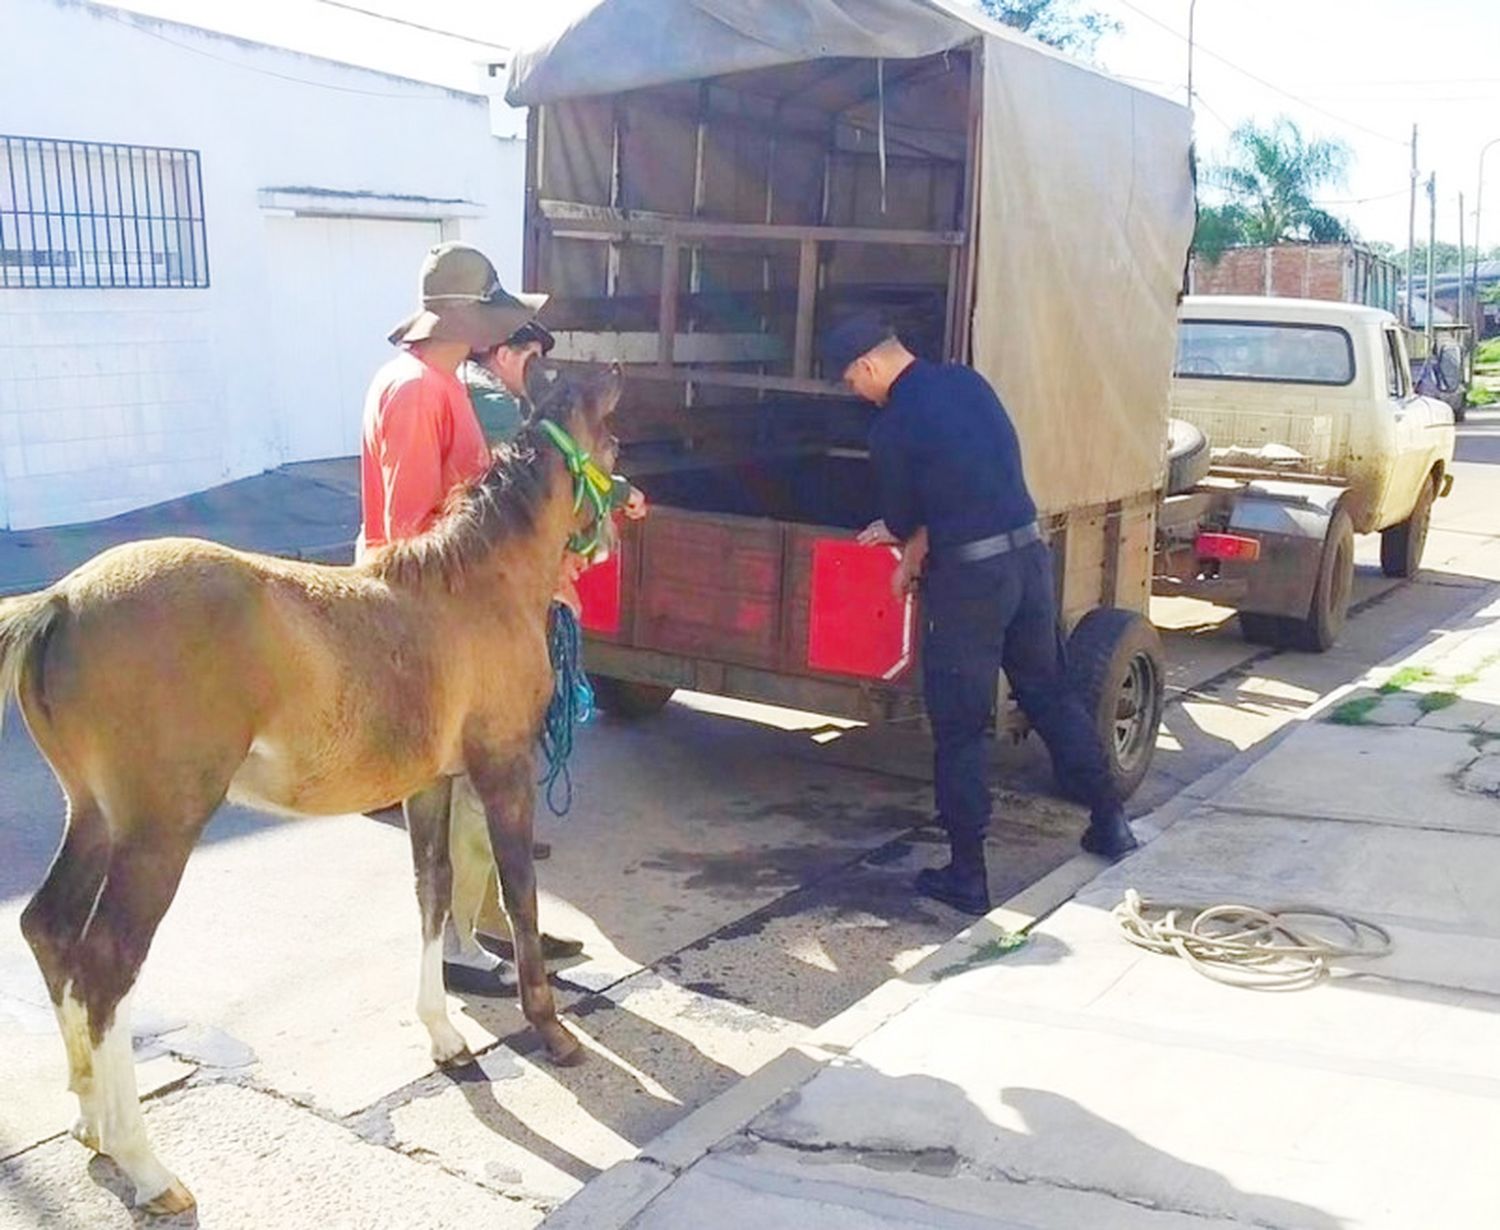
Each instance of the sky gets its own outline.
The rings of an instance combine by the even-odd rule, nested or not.
[[[1500,129],[1500,0],[1196,0],[1193,57],[1195,130],[1201,160],[1211,162],[1225,149],[1230,130],[1247,119],[1263,123],[1285,114],[1309,136],[1341,138],[1355,158],[1346,186],[1327,190],[1319,202],[1351,223],[1360,237],[1406,246],[1412,125],[1417,123],[1420,178],[1435,172],[1438,239],[1456,243],[1459,235],[1459,191],[1465,193],[1465,237],[1472,242],[1480,150]],[[116,0],[114,5],[463,89],[480,89],[482,63],[552,35],[592,0]],[[1147,89],[1186,101],[1188,0],[1067,0],[1112,16],[1122,29],[1101,41],[1095,57],[1105,69]],[[1486,248],[1500,242],[1500,147],[1498,142],[1485,161],[1489,197],[1482,239]],[[1418,241],[1426,241],[1428,210],[1425,188],[1418,194]],[[459,32],[460,40],[433,31]]]

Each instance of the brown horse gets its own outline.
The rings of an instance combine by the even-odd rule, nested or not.
[[[116,1162],[135,1185],[137,1203],[155,1214],[186,1210],[193,1196],[155,1157],[146,1139],[133,1068],[127,998],[196,841],[224,799],[296,815],[362,814],[402,800],[411,839],[423,936],[418,1008],[439,1065],[458,1065],[472,1058],[447,1013],[441,973],[441,938],[450,900],[449,805],[452,775],[468,773],[485,806],[506,911],[512,920],[523,1010],[557,1063],[577,1062],[583,1050],[557,1017],[540,950],[532,844],[535,742],[553,685],[546,640],[547,613],[567,540],[586,523],[565,458],[536,426],[528,426],[480,480],[453,496],[437,525],[422,537],[384,548],[357,567],[322,566],[245,553],[204,541],[166,538],[106,550],[45,591],[0,602],[0,703],[15,693],[30,733],[61,784],[67,802],[66,832],[45,881],[22,915],[22,925],[55,1005],[82,1114],[74,1135]],[[535,419],[550,418],[606,468],[617,449],[605,423],[620,395],[619,372],[576,384],[560,380],[538,400]]]

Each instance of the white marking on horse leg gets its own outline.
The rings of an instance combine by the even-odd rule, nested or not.
[[[69,1089],[79,1098],[80,1116],[71,1130],[73,1137],[91,1151],[99,1152],[99,1122],[92,1048],[89,1036],[86,1009],[72,994],[70,982],[56,1008],[56,1012],[69,1064]]]
[[[442,941],[439,936],[425,942],[422,953],[417,1010],[419,1018],[426,1027],[431,1039],[433,1060],[440,1065],[450,1065],[467,1061],[469,1048],[449,1017],[442,971]]]
[[[129,995],[116,1006],[113,1020],[91,1055],[99,1149],[117,1164],[134,1185],[137,1206],[154,1206],[159,1212],[178,1211],[192,1206],[192,1198],[179,1181],[157,1160],[148,1142],[137,1089],[129,1021]]]

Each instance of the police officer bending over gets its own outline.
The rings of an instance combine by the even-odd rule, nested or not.
[[[935,804],[952,846],[949,866],[919,872],[917,890],[971,914],[990,909],[983,842],[992,809],[986,776],[985,731],[995,705],[998,671],[1003,668],[1015,697],[1047,746],[1061,777],[1074,785],[1091,806],[1091,823],[1082,840],[1083,849],[1115,859],[1136,847],[1096,729],[1065,676],[1051,558],[1025,479],[1018,439],[1008,415],[987,380],[966,365],[929,363],[914,356],[880,317],[868,313],[842,323],[823,339],[824,371],[839,374],[854,393],[881,408],[869,432],[871,459],[877,476],[882,519],[862,534],[862,541],[901,542],[908,549],[896,584],[910,584],[920,569],[925,535],[924,695],[935,742]]]

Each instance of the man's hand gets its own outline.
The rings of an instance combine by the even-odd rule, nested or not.
[[[883,520],[876,520],[859,533],[857,540],[860,545],[869,546],[892,545],[898,545],[898,541],[891,533]]]
[[[903,598],[915,589],[924,570],[929,548],[928,529],[924,526],[919,528],[903,546],[900,561],[892,577],[892,590],[897,598]]]
[[[912,593],[916,589],[920,576],[921,568],[907,555],[903,555],[891,577],[891,589],[896,598],[901,599]]]
[[[553,598],[571,608],[576,617],[582,614],[582,602],[576,586],[577,579],[588,566],[587,559],[572,552],[566,552],[563,558]]]
[[[624,514],[628,519],[637,520],[644,518],[647,512],[647,504],[645,494],[632,485],[627,500],[623,507]]]

